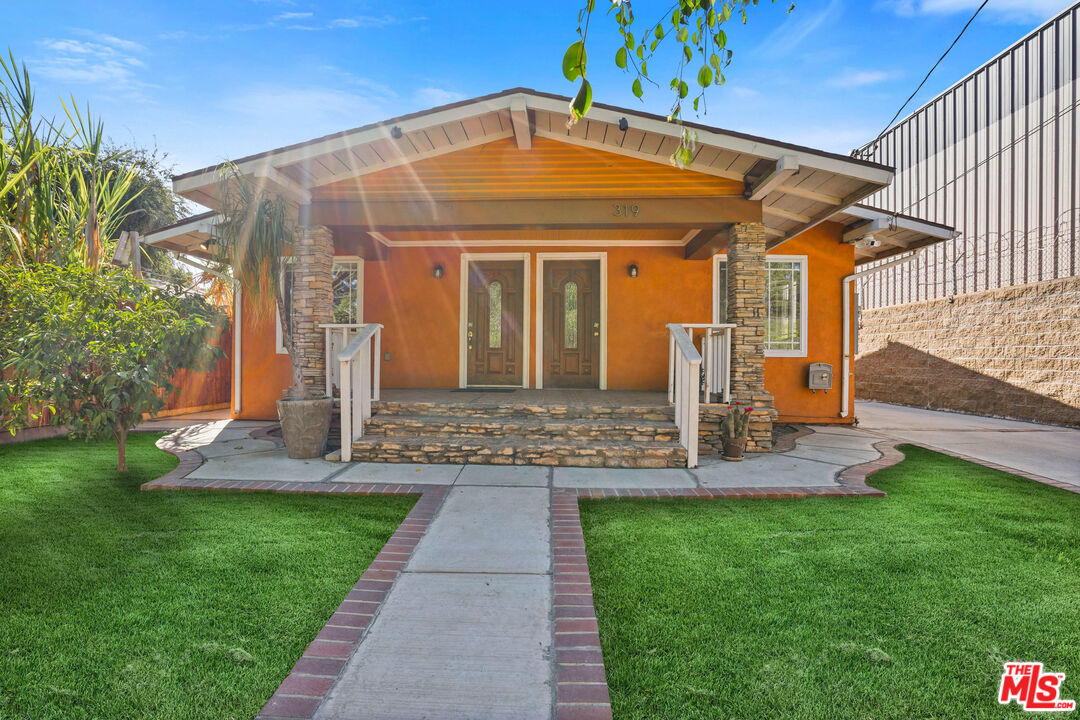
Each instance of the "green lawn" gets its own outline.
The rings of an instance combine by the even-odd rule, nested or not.
[[[172,469],[175,459],[153,447],[157,436],[135,435],[129,439],[127,475],[115,473],[115,447],[56,439],[0,448],[0,718],[119,718],[220,719],[253,717],[413,505],[415,498],[358,498],[188,491],[139,491],[139,485]]]
[[[905,447],[906,461],[871,478],[890,497],[792,500],[583,501],[582,516],[615,718],[884,719],[1024,717],[1015,703],[1006,709],[995,702],[1003,661],[1041,660],[1049,671],[1066,673],[1063,697],[1080,700],[1080,496],[913,447]]]

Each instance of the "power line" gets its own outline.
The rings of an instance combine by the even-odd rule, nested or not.
[[[933,73],[953,48],[957,44],[968,28],[990,0],[984,0],[949,46],[934,64],[917,87],[905,101],[885,127],[866,148],[867,155],[874,149],[873,147],[889,129],[907,106],[923,87]],[[852,156],[857,154],[861,151],[853,151]]]

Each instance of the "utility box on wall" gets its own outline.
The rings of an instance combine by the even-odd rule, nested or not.
[[[833,379],[833,369],[831,364],[825,363],[812,363],[809,365],[808,380],[808,388],[813,391],[820,390],[828,391],[832,389]]]

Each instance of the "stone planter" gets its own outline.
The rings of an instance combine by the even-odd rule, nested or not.
[[[325,451],[333,407],[333,398],[326,397],[315,399],[283,399],[276,401],[284,441],[289,458],[308,459],[322,457]]]
[[[747,443],[747,437],[737,438],[723,437],[723,446],[722,459],[728,461],[736,462],[742,460]]]

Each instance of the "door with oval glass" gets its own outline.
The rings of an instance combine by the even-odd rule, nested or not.
[[[471,386],[521,386],[523,377],[523,285],[524,265],[523,261],[474,261],[469,264],[468,281],[466,338],[467,342],[467,383]]]
[[[550,260],[544,263],[544,316],[543,349],[544,387],[585,388],[598,388],[600,375],[601,310],[601,277],[599,260]]]

